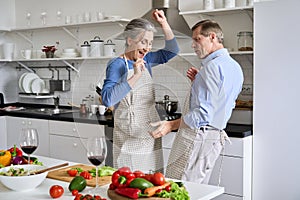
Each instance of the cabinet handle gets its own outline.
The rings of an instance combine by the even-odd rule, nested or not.
[[[28,121],[28,124],[31,125],[33,123],[30,121]]]
[[[73,132],[76,132],[76,130],[77,129],[73,128]]]
[[[26,124],[25,121],[22,121],[22,125],[25,125]]]
[[[77,147],[79,145],[77,143],[73,143],[73,147]]]

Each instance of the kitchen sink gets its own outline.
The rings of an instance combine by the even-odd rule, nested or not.
[[[22,112],[26,112],[30,113],[41,114],[49,115],[62,114],[68,113],[79,112],[79,110],[75,109],[67,109],[61,108],[57,109],[53,108],[26,108],[22,110]]]

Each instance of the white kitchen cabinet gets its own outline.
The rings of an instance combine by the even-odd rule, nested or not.
[[[36,128],[38,132],[39,138],[39,145],[35,152],[33,154],[45,156],[49,156],[49,137],[48,120],[35,119],[29,118],[25,118],[6,116],[7,144],[7,148],[8,148],[12,147],[15,143],[18,147],[19,145],[19,136],[23,128]]]
[[[214,185],[218,185],[219,181],[220,167],[222,162],[221,173],[221,177],[220,186],[225,187],[225,193],[220,196],[216,199],[221,200],[236,199],[251,200],[252,176],[252,135],[244,138],[230,138],[232,145],[228,144],[225,146],[225,150],[222,154],[218,159],[216,163],[210,179],[209,184]]]
[[[50,157],[78,162],[82,163],[91,164],[88,160],[86,154],[86,142],[88,137],[95,136],[104,135],[104,126],[97,124],[89,124],[72,122],[68,122],[49,120],[50,146]]]
[[[1,137],[0,144],[0,149],[6,149],[7,147],[7,140],[6,125],[6,116],[0,116],[0,139]]]

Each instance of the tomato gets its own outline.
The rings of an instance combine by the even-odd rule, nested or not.
[[[58,185],[55,185],[51,186],[51,187],[49,191],[50,196],[53,198],[58,198],[62,196],[64,192],[64,190],[62,186]]]
[[[141,178],[145,177],[145,174],[141,171],[137,170],[132,173],[134,174],[136,178]]]
[[[67,173],[70,174],[68,175],[73,177],[76,176],[78,171],[75,169],[69,169],[71,170],[67,170]]]
[[[121,176],[125,176],[130,173],[131,173],[131,171],[129,167],[122,167],[117,170]]]
[[[73,196],[77,196],[79,192],[77,191],[79,190],[72,190],[72,194]]]
[[[81,200],[81,197],[84,195],[80,194],[78,194],[76,195],[74,200]]]
[[[151,182],[151,181],[153,174],[145,174],[145,176],[143,178]]]
[[[172,191],[171,190],[171,185],[169,185],[165,187],[165,190],[168,192]]]
[[[85,179],[89,179],[87,180],[92,179],[92,175],[87,171],[84,171],[80,173],[80,177],[81,176]]]
[[[163,185],[165,182],[165,178],[163,174],[159,172],[157,172],[153,174],[151,178],[151,182],[155,185],[160,186],[158,185]]]

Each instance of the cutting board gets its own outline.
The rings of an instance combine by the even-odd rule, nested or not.
[[[70,166],[64,168],[56,169],[58,170],[49,171],[47,177],[48,178],[54,179],[67,182],[71,182],[71,181],[74,177],[69,176],[67,172],[67,170],[68,170],[72,168],[81,168],[85,171],[95,168],[95,166],[86,165],[80,164],[76,165]],[[100,186],[105,185],[111,183],[111,176],[105,176],[103,177],[98,177],[98,185]],[[92,179],[88,180],[86,180],[88,186],[95,187],[96,183],[96,180],[94,176]]]
[[[118,194],[113,190],[108,190],[107,193],[108,197],[112,200],[133,200],[127,197],[122,196]],[[171,200],[170,198],[166,198],[152,197],[143,197],[145,198],[140,198],[138,199],[145,200],[143,199],[148,200]]]

